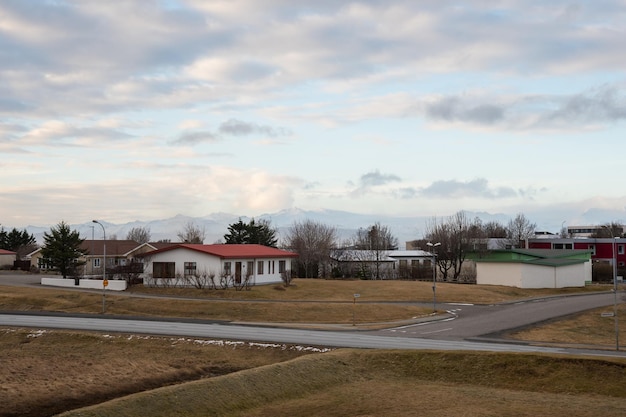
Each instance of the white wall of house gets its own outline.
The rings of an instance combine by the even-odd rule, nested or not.
[[[482,285],[501,285],[522,288],[554,288],[577,287],[584,287],[586,281],[591,281],[591,263],[587,262],[583,264],[579,264],[555,267],[520,263],[480,262],[476,262],[477,274],[477,284]]]
[[[10,266],[12,267],[16,258],[16,254],[0,254],[0,267]]]
[[[287,270],[291,270],[291,258],[244,258],[223,259],[213,255],[184,248],[177,248],[150,256],[146,261],[144,285],[149,286],[194,286],[189,280],[184,279],[185,263],[195,263],[197,274],[214,274],[217,283],[227,263],[230,263],[231,276],[235,275],[238,263],[240,264],[242,278],[250,274],[250,285],[261,284],[278,283],[282,282],[280,267],[282,260]],[[175,262],[176,279],[153,279],[154,262]],[[263,263],[263,272],[259,271],[259,263]],[[252,262],[252,271],[249,271],[249,262]]]

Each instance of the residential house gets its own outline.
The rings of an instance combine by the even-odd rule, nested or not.
[[[0,269],[9,269],[13,267],[14,263],[17,259],[17,253],[15,252],[3,249],[0,249]]]
[[[164,247],[171,246],[173,243],[145,243],[141,244],[132,240],[84,240],[79,249],[86,254],[78,259],[80,266],[79,274],[86,278],[99,278],[103,276],[104,259],[106,258],[106,269],[110,279],[111,274],[125,266],[138,265],[143,270],[140,264],[144,261],[139,255]],[[51,267],[47,261],[42,257],[41,248],[28,255],[32,265],[36,265],[41,271],[48,271]]]
[[[282,275],[291,273],[291,261],[299,255],[295,253],[257,244],[175,244],[171,246],[143,254],[145,265],[144,286],[173,286],[180,287],[191,286],[200,287],[254,285],[282,282]]]
[[[483,285],[501,285],[522,288],[549,288],[584,287],[592,278],[591,251],[587,250],[520,249],[519,249],[511,249],[507,250],[494,250],[472,258],[476,265],[476,283]]]
[[[433,254],[422,250],[371,250],[339,249],[331,251],[330,258],[334,277],[360,277],[364,279],[409,279],[432,278],[432,264]]]

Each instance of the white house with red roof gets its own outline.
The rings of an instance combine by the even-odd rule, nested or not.
[[[243,286],[274,283],[281,283],[283,274],[291,274],[291,261],[299,255],[295,253],[257,244],[176,244],[144,254],[145,264],[144,286],[160,286],[210,288],[223,288],[229,286]]]

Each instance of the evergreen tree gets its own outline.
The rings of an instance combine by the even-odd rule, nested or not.
[[[0,249],[10,250],[16,252],[23,246],[33,246],[37,243],[33,235],[28,233],[26,230],[20,231],[14,228],[9,232],[5,231],[3,227],[0,231]]]
[[[253,219],[248,223],[244,223],[241,219],[236,223],[229,225],[228,229],[229,233],[225,234],[224,237],[225,243],[230,244],[258,244],[273,247],[277,247],[278,240],[276,237],[276,230],[272,228],[270,222],[266,220],[262,220],[257,222]]]
[[[225,234],[224,237],[225,243],[230,244],[243,244],[250,243],[249,241],[250,237],[248,224],[244,223],[241,219],[236,223],[228,225],[228,229],[229,233]]]
[[[71,231],[68,224],[63,221],[56,226],[51,228],[50,233],[44,232],[44,246],[42,249],[42,256],[56,269],[62,274],[63,278],[76,273],[76,268],[80,265],[79,258],[86,253],[79,249],[83,241],[77,231]]]

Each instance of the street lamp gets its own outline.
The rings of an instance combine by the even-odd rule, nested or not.
[[[619,327],[618,322],[617,299],[617,290],[618,292],[617,283],[617,261],[615,247],[616,242],[619,237],[613,237],[611,242],[612,246],[612,252],[613,282],[614,286],[613,290],[614,296],[614,316],[615,332],[615,336],[616,350],[619,351]]]
[[[102,306],[103,304],[102,310],[103,314],[105,313],[106,309],[105,294],[106,286],[106,233],[105,228],[102,223],[96,220],[92,220],[92,222],[98,224],[102,227],[103,231],[103,289]]]
[[[440,246],[442,244],[439,242],[435,243],[427,242],[427,246],[431,248],[433,256],[433,284],[432,288],[433,292],[433,313],[436,313],[436,247]]]
[[[619,324],[618,320],[617,299],[617,261],[615,247],[616,242],[619,237],[614,235],[614,229],[612,224],[609,226],[602,226],[608,229],[611,236],[612,260],[613,289],[614,297],[614,310],[613,314],[614,318],[615,336],[616,350],[619,351]]]

